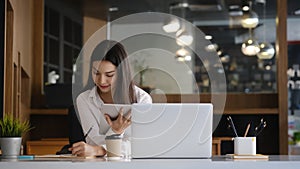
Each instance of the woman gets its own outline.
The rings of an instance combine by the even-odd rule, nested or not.
[[[127,54],[124,48],[120,43],[113,41],[105,40],[98,45],[94,50],[91,57],[90,74],[87,86],[88,89],[79,95],[76,100],[78,112],[81,123],[84,133],[87,133],[90,128],[91,130],[86,138],[86,142],[80,142],[74,143],[70,150],[73,154],[81,156],[101,156],[106,154],[106,150],[103,146],[105,143],[105,136],[115,134],[123,134],[125,130],[131,123],[130,112],[124,115],[121,109],[116,120],[112,120],[107,114],[103,115],[100,111],[101,106],[105,103],[116,104],[148,103],[153,103],[149,94],[144,91],[133,84],[133,79],[131,75],[129,62],[127,56]]]

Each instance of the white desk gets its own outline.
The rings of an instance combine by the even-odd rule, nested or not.
[[[197,169],[201,168],[206,169],[232,169],[236,168],[247,169],[268,168],[277,169],[299,169],[300,163],[300,156],[270,156],[269,161],[255,160],[242,160],[236,161],[228,159],[223,156],[216,156],[211,159],[134,159],[130,161],[107,161],[103,158],[91,159],[51,159],[19,160],[13,160],[13,161],[1,159],[0,165],[0,169],[36,169],[34,168],[43,169],[70,169],[68,168],[75,169],[130,169],[134,168],[139,169],[163,169],[167,168],[182,169]]]

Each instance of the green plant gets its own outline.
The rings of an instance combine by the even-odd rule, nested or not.
[[[300,132],[298,131],[296,132],[294,132],[294,140],[295,144],[300,144]]]
[[[4,116],[3,119],[0,120],[0,126],[1,130],[0,135],[1,133],[0,137],[20,137],[25,133],[32,129],[32,128],[29,123],[30,122],[26,120],[23,122],[22,123],[19,119],[15,118],[11,115],[6,115],[8,116]]]

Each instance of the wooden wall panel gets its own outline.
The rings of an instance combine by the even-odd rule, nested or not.
[[[32,32],[34,32],[33,37],[33,48],[34,48],[33,52],[32,67],[32,71],[34,72],[34,76],[32,76],[32,83],[31,88],[32,92],[31,103],[31,107],[36,108],[42,107],[44,105],[43,84],[43,62],[44,43],[43,39],[44,27],[44,1],[42,0],[34,0],[33,3],[33,25]]]
[[[5,99],[6,105],[5,112],[13,113],[17,116],[21,118],[29,118],[30,103],[25,101],[30,100],[31,94],[31,78],[33,75],[31,67],[32,66],[31,61],[35,59],[32,58],[33,49],[37,49],[37,47],[32,45],[32,39],[33,30],[32,32],[33,22],[33,3],[37,0],[18,1],[20,0],[6,0],[7,5],[8,3],[7,9],[6,38],[6,44],[7,42],[5,60],[6,58],[5,79],[5,88],[7,92],[5,95]],[[23,85],[22,78],[22,73],[27,75],[27,85]],[[29,95],[26,96],[29,98],[21,97],[21,90],[25,91],[29,91]],[[24,106],[21,107],[22,98],[24,99]]]
[[[12,6],[10,2],[6,0],[6,46],[5,51],[6,49],[4,60],[5,63],[4,66],[5,71],[4,72],[4,99],[4,114],[13,112],[13,63],[13,50],[14,24],[14,11]]]
[[[274,93],[262,94],[245,94],[241,93],[237,94],[227,93],[225,107],[225,109],[241,109],[268,108],[275,108],[275,110],[278,106],[278,94]],[[202,94],[198,95],[194,94],[182,94],[184,95],[176,94],[168,94],[166,95],[152,94],[153,102],[158,103],[166,103],[164,102],[173,103],[199,103],[197,102],[206,103],[210,103],[211,101],[211,95],[209,94]],[[217,93],[215,96],[217,97]]]
[[[5,41],[6,45],[5,48],[4,63],[4,92],[3,96],[4,108],[3,112],[12,114],[22,120],[29,119],[30,110],[31,86],[31,77],[33,76],[33,72],[31,68],[33,59],[32,54],[37,47],[32,45],[33,28],[33,3],[37,0],[28,0],[24,1],[14,0],[4,0],[7,6],[6,10],[5,35]],[[29,137],[24,137],[25,142]]]
[[[1,2],[0,0],[0,119],[3,115],[3,106],[4,102],[3,98],[4,94],[3,95],[4,89],[4,65],[5,47],[5,24],[6,26],[5,21],[5,5],[6,1],[2,0]]]
[[[285,155],[289,154],[288,153],[288,99],[287,76],[288,56],[287,49],[287,0],[277,0],[277,13],[276,22],[277,26],[276,27],[276,50],[277,72],[278,100],[279,104],[278,108],[279,114],[279,123],[280,129],[279,127],[280,149],[280,154]]]

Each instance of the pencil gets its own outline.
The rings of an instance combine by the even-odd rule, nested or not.
[[[250,128],[250,122],[247,126],[244,136],[245,137],[246,137]]]

